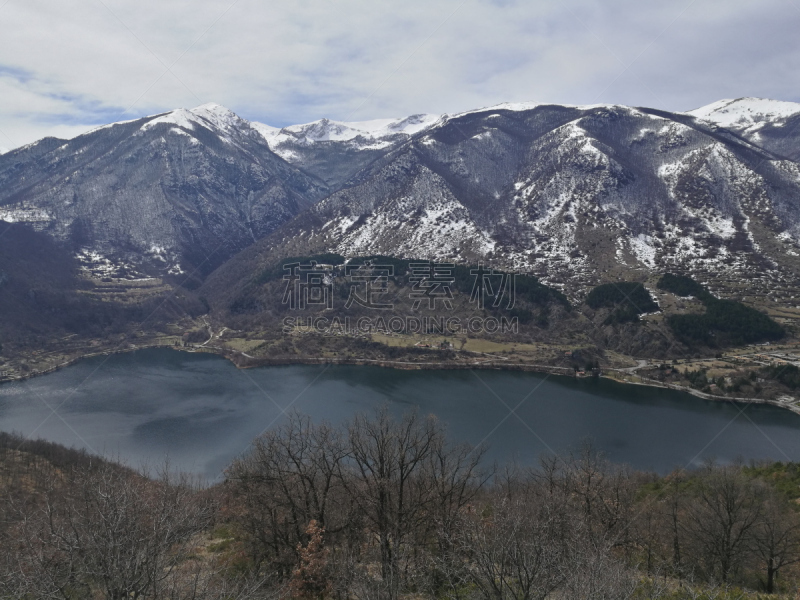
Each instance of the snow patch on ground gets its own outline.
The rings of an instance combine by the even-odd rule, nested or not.
[[[388,252],[402,256],[437,259],[456,259],[465,251],[487,254],[495,249],[496,243],[471,220],[465,207],[455,200],[445,195],[433,195],[425,198],[422,205],[418,196],[403,197],[389,203],[363,220],[353,216],[342,217],[325,226],[338,231],[339,242],[335,250],[345,255],[371,254],[376,253],[384,254]],[[358,221],[360,226],[353,227]]]
[[[195,138],[182,129],[175,127],[174,127],[170,129],[170,132],[179,135],[185,136],[193,139]]]
[[[54,219],[46,210],[34,207],[18,207],[14,208],[0,207],[0,220],[10,223],[20,222],[23,223],[44,223],[52,221]]]
[[[110,277],[118,273],[119,266],[97,251],[90,248],[85,248],[76,253],[76,257],[81,264],[81,269],[85,274],[97,277]]]
[[[653,245],[653,240],[651,236],[643,234],[639,234],[638,236],[629,238],[630,250],[640,262],[651,268],[656,268],[656,250]]]
[[[483,132],[475,135],[470,138],[474,140],[479,140],[490,139],[492,136],[492,131],[485,131]]]

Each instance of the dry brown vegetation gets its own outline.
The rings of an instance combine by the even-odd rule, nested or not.
[[[609,463],[588,444],[568,456],[544,456],[537,468],[485,465],[484,449],[451,442],[437,419],[410,414],[398,419],[383,409],[336,427],[296,414],[255,440],[249,450],[230,465],[224,483],[208,488],[167,471],[148,478],[121,465],[51,444],[4,435],[0,441],[4,497],[0,546],[0,598],[122,599],[323,598],[355,599],[438,598],[494,600],[748,598],[760,593],[787,594],[796,590],[800,557],[800,524],[796,501],[800,496],[799,465],[714,465],[661,477]]]

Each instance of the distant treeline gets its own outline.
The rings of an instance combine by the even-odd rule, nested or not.
[[[590,291],[586,298],[586,304],[594,309],[607,308],[613,309],[603,324],[621,323],[637,321],[640,315],[660,311],[659,307],[641,282],[617,282],[597,286]]]
[[[331,253],[324,253],[315,255],[290,257],[283,259],[278,263],[263,270],[255,279],[255,283],[261,284],[276,280],[281,280],[287,273],[287,266],[298,263],[301,264],[309,264],[313,262],[319,264],[341,265],[345,262],[345,258],[339,254]]]
[[[411,274],[411,264],[418,265],[428,263],[433,266],[446,264],[442,261],[430,261],[419,259],[411,259],[380,255],[357,256],[348,260],[340,254],[328,253],[318,255],[291,257],[283,259],[274,266],[263,270],[256,282],[262,283],[282,279],[286,273],[287,266],[293,264],[309,264],[313,262],[317,264],[339,266],[347,262],[348,267],[373,266],[380,268],[391,267],[392,273],[391,277],[394,282]],[[513,273],[514,290],[518,297],[531,303],[540,304],[554,300],[569,308],[569,303],[566,297],[559,291],[544,285],[535,276]],[[498,278],[503,276],[512,277],[511,272],[474,265],[453,264],[453,266],[441,270],[442,276],[453,280],[452,284],[453,288],[468,294],[472,292],[477,278],[479,282],[482,276]],[[492,289],[495,293],[500,290]]]
[[[714,297],[705,289],[703,285],[695,281],[691,278],[687,276],[683,276],[666,273],[658,281],[657,286],[659,289],[670,292],[678,296],[685,297],[695,297],[705,302]]]
[[[80,449],[68,448],[60,444],[39,439],[29,439],[19,434],[4,432],[0,432],[0,453],[12,453],[18,456],[21,461],[31,461],[35,459],[42,459],[48,464],[57,469],[79,466],[85,466],[98,461],[98,457],[90,455],[84,450]],[[3,474],[7,476],[11,473],[6,469]],[[18,468],[24,470],[24,464]]]
[[[682,297],[695,296],[705,305],[705,314],[670,315],[667,319],[668,324],[678,338],[690,345],[702,344],[711,347],[746,344],[781,339],[785,334],[785,329],[764,313],[736,301],[717,299],[700,284],[689,277],[665,274],[656,285],[661,289]]]
[[[338,254],[330,253],[286,258],[264,269],[238,297],[232,300],[229,308],[232,314],[240,314],[280,310],[280,298],[275,299],[275,290],[270,287],[267,295],[260,287],[285,279],[290,264],[309,265],[313,263],[333,266],[334,279],[330,284],[335,299],[340,300],[350,298],[352,285],[345,275],[353,275],[352,269],[360,268],[358,275],[362,277],[371,271],[382,280],[409,291],[418,283],[423,290],[428,285],[425,280],[441,285],[436,291],[445,295],[445,289],[474,301],[479,293],[482,297],[482,309],[494,314],[502,311],[504,316],[518,319],[521,324],[534,322],[541,327],[547,327],[550,305],[557,306],[567,311],[571,310],[571,305],[563,293],[540,282],[535,276],[488,268],[478,265],[450,264],[443,262],[378,255],[361,256],[348,259]],[[405,292],[401,295],[396,290],[390,295],[396,300],[409,295]]]
[[[794,365],[787,364],[775,365],[764,367],[761,372],[762,376],[766,379],[773,379],[778,381],[792,390],[800,389],[800,368]]]

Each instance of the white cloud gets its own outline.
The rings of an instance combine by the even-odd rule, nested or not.
[[[245,117],[281,126],[320,118],[365,119],[422,112],[451,112],[508,101],[536,101],[574,103],[613,102],[683,111],[725,97],[758,96],[799,100],[790,75],[800,69],[800,48],[794,40],[800,25],[800,11],[784,0],[686,0],[644,4],[630,0],[565,0],[559,3],[534,0],[447,0],[394,3],[359,0],[264,2],[253,0],[176,0],[169,2],[118,0],[10,0],[0,11],[0,144],[12,147],[48,135],[68,137],[95,125],[215,100]]]

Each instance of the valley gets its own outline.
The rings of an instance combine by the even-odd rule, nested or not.
[[[498,368],[607,377],[638,384],[678,387],[704,397],[757,399],[796,409],[795,367],[800,315],[800,166],[795,153],[800,105],[744,97],[684,113],[611,105],[508,104],[451,115],[422,115],[357,123],[322,121],[279,129],[247,121],[215,103],[106,126],[70,140],[47,139],[0,155],[0,381],[54,370],[81,357],[157,346],[221,354],[241,367],[294,363],[374,364],[402,368]],[[310,273],[319,262],[319,293],[331,293],[331,304],[289,307],[285,266],[290,257]],[[374,283],[393,306],[377,310],[362,301],[344,307],[356,288],[363,297]],[[700,297],[659,288],[665,274],[686,278],[702,288]],[[490,280],[489,307],[476,300],[476,272]],[[438,265],[444,265],[449,296],[436,293]],[[515,301],[500,292],[514,279]],[[413,271],[421,263],[431,266],[426,276]]]

